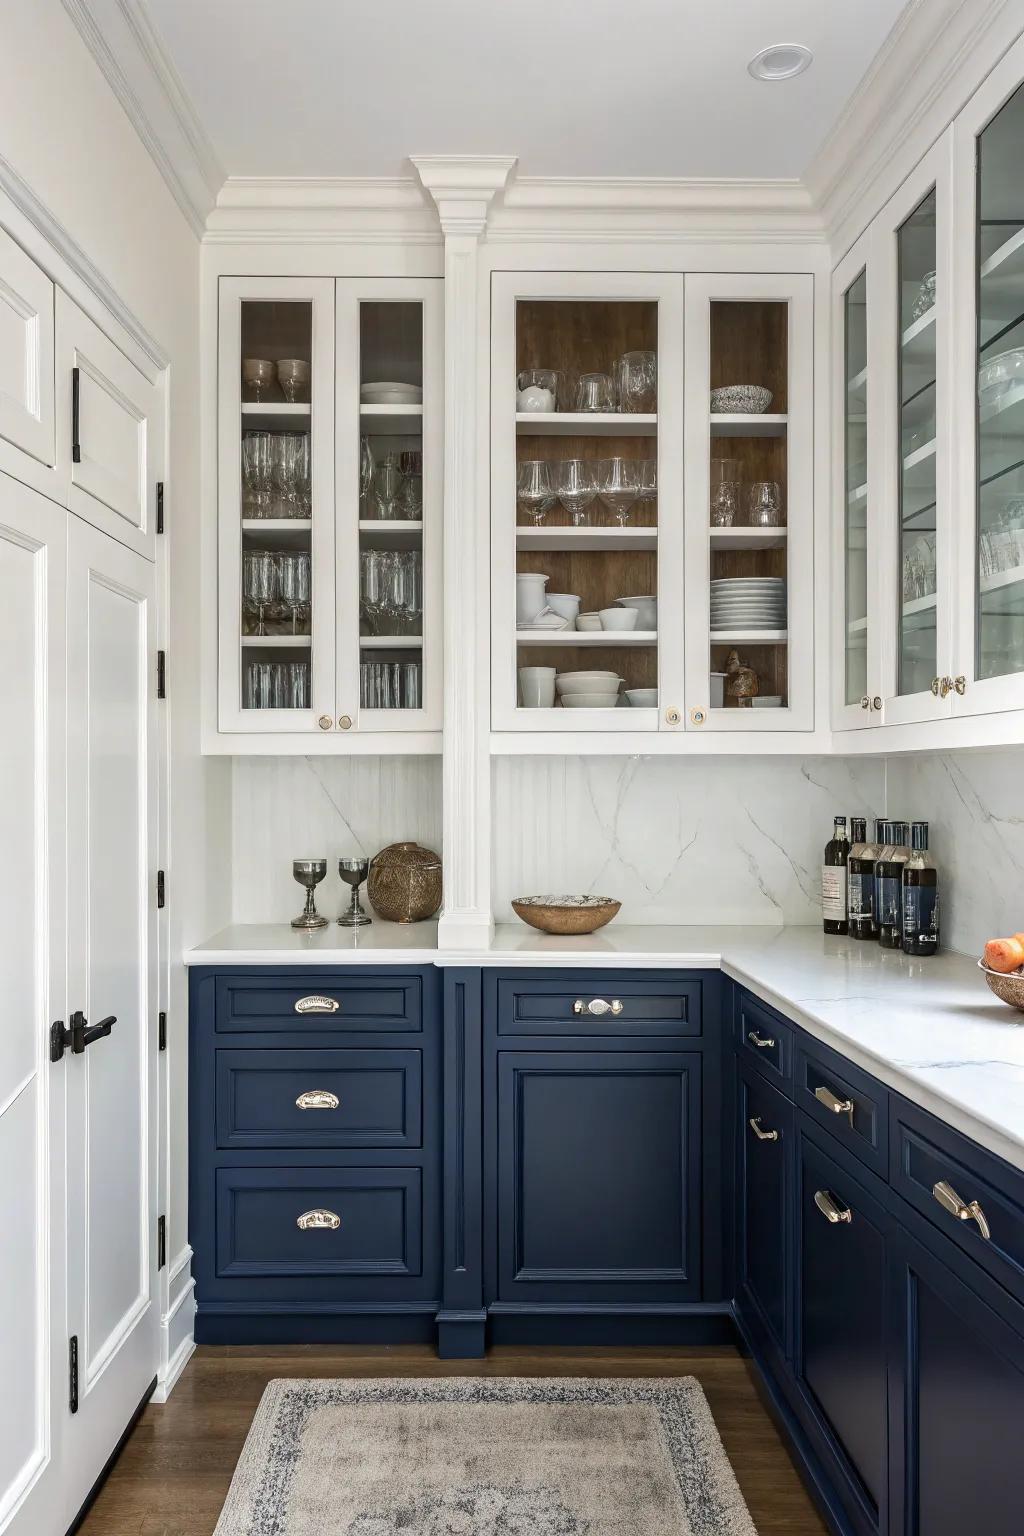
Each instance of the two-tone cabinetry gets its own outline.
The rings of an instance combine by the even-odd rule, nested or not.
[[[838,1531],[866,1536],[952,1536],[970,1524],[993,1536],[1016,1531],[1023,1485],[1011,1441],[1024,1408],[1024,1177],[902,1098],[744,992],[735,1001],[737,1175],[735,1281],[737,1318]]]

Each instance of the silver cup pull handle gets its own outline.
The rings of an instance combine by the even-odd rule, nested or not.
[[[575,1015],[585,1015],[602,1016],[609,1013],[617,1017],[623,1012],[623,1003],[616,998],[610,1002],[600,998],[596,998],[589,1001],[578,999],[573,1003],[573,1011]]]
[[[340,1005],[337,999],[324,995],[312,994],[299,998],[294,1004],[294,1011],[298,1014],[333,1014],[339,1011]]]
[[[315,1230],[337,1230],[341,1224],[340,1215],[326,1208],[317,1208],[304,1212],[296,1218],[296,1226],[302,1231]]]
[[[295,1099],[296,1107],[301,1110],[335,1110],[339,1108],[340,1101],[337,1095],[327,1090],[318,1089],[304,1091]]]

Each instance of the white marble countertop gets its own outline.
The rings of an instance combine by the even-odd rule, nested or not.
[[[377,922],[358,931],[331,926],[307,936],[282,925],[246,925],[228,928],[185,956],[187,964],[407,964],[720,969],[870,1073],[1015,1166],[1024,1170],[1024,1016],[994,998],[972,959],[952,952],[916,961],[869,943],[827,937],[816,927],[636,927],[613,925],[585,938],[565,939],[543,935],[520,925],[498,928],[487,951],[437,951],[436,923],[397,925]]]

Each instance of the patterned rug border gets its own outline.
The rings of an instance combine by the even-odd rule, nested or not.
[[[693,1536],[758,1536],[702,1388],[694,1376],[675,1377],[502,1377],[278,1378],[267,1384],[245,1441],[214,1536],[287,1536],[285,1523],[290,1485],[299,1464],[302,1429],[311,1413],[322,1407],[364,1403],[443,1402],[468,1403],[657,1403]]]

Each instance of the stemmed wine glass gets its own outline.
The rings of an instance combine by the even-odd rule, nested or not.
[[[559,461],[556,474],[556,488],[559,501],[570,515],[573,526],[581,526],[586,522],[587,510],[597,495],[597,478],[594,463],[575,458]]]
[[[308,613],[310,598],[310,581],[311,573],[309,552],[282,554],[279,558],[279,578],[281,599],[292,617],[292,635],[296,633],[297,618]]]
[[[366,857],[341,857],[339,861],[339,874],[342,880],[350,886],[352,894],[349,909],[338,918],[339,926],[356,927],[370,924],[372,920],[362,907],[358,895],[359,887],[367,876],[369,863]]]
[[[257,614],[257,635],[266,634],[264,618],[265,608],[278,596],[278,575],[275,555],[269,550],[250,550],[245,553],[243,568],[243,593],[247,610]]]
[[[550,463],[543,460],[525,460],[519,464],[517,474],[517,499],[525,514],[535,525],[540,525],[557,499],[553,488]]]
[[[273,433],[271,447],[272,481],[277,500],[274,511],[278,517],[290,518],[296,515],[295,490],[296,433]]]
[[[639,462],[639,502],[650,502],[657,499],[657,459],[645,459]]]
[[[362,436],[360,444],[360,500],[361,506],[364,511],[368,509],[370,492],[373,482],[376,468],[374,455],[368,437]]]
[[[311,446],[309,433],[302,433],[295,436],[293,479],[295,516],[306,519],[311,516]]]
[[[242,466],[246,509],[253,518],[262,518],[269,515],[271,480],[271,434],[266,431],[252,431],[244,434],[242,440]]]
[[[617,456],[598,461],[598,493],[601,499],[613,513],[619,526],[624,526],[628,523],[629,513],[639,496],[640,480],[637,462]]]
[[[360,560],[361,590],[361,608],[370,634],[379,634],[387,608],[389,565],[388,552],[377,549],[366,549],[361,552]]]
[[[398,496],[398,504],[402,517],[413,521],[422,517],[422,452],[418,450],[410,450],[401,453],[399,462],[403,478]]]
[[[394,519],[396,502],[402,483],[402,474],[398,454],[393,452],[385,455],[376,469],[374,477],[374,488],[376,493],[377,515],[380,519],[389,520]]]
[[[291,919],[291,926],[296,929],[313,930],[326,926],[328,920],[316,911],[314,895],[315,888],[326,874],[327,864],[326,859],[295,859],[293,863],[293,877],[306,890],[306,898],[303,912],[298,917]]]

